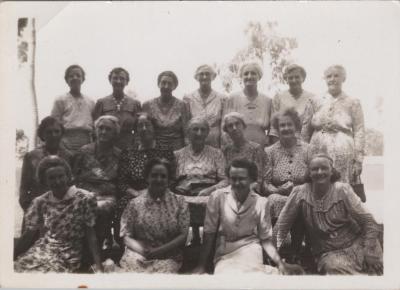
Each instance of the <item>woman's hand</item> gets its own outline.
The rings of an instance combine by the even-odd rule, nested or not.
[[[278,188],[279,194],[282,195],[288,196],[291,192],[294,186],[293,182],[292,181],[288,181],[282,185]]]
[[[287,263],[284,261],[282,261],[279,265],[278,263],[278,268],[283,275],[304,275],[305,273],[304,269],[299,265],[297,264],[291,264]]]
[[[381,274],[383,273],[383,262],[381,258],[377,256],[371,255],[367,252],[366,251],[364,258],[364,267],[368,273],[372,273]]]
[[[198,195],[199,196],[209,196],[214,190],[215,192],[215,190],[214,186],[213,186],[206,188],[200,191]]]
[[[126,191],[126,193],[130,196],[134,198],[138,197],[141,193],[140,191],[135,190],[131,188],[128,188]]]
[[[198,266],[194,268],[191,272],[193,274],[199,274],[197,275],[205,274],[207,273],[205,269],[206,268],[202,266]]]

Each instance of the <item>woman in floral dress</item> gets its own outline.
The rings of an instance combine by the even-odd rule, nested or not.
[[[155,133],[156,141],[160,147],[173,150],[177,150],[185,146],[185,131],[186,125],[189,119],[189,113],[186,104],[172,95],[173,90],[175,90],[178,85],[178,77],[171,71],[165,71],[159,74],[157,81],[161,96],[148,101],[143,104],[143,111],[147,113],[156,120]]]
[[[41,161],[38,168],[38,176],[41,183],[46,183],[50,191],[34,199],[32,205],[29,209],[26,216],[26,229],[15,246],[14,253],[14,268],[16,272],[75,272],[80,268],[84,238],[86,238],[97,269],[102,271],[102,267],[94,228],[96,216],[96,202],[92,195],[86,191],[71,185],[71,169],[65,161],[57,156],[48,156]],[[39,239],[34,241],[37,232],[39,232]]]
[[[152,159],[146,165],[144,172],[149,185],[148,189],[140,196],[132,200],[122,215],[120,233],[123,238],[126,246],[125,251],[120,261],[120,265],[124,271],[130,272],[159,273],[177,273],[182,264],[183,247],[187,237],[190,219],[189,214],[188,207],[182,196],[175,195],[168,189],[169,183],[169,177],[174,173],[170,163],[164,159]]]
[[[346,71],[341,65],[335,65],[328,68],[324,73],[326,82],[328,87],[328,92],[320,99],[310,99],[305,111],[303,122],[303,126],[301,134],[304,141],[310,143],[312,152],[317,153],[324,152],[333,158],[335,168],[341,173],[341,181],[351,183],[361,174],[365,147],[365,135],[363,111],[359,100],[349,96],[342,91],[342,85],[346,78]]]

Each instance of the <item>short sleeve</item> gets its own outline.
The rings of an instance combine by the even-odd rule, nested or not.
[[[216,191],[210,195],[209,199],[207,203],[206,212],[206,216],[204,222],[204,233],[216,233],[218,230],[218,226],[220,218],[220,201],[224,194],[225,193],[219,192],[221,191]]]
[[[29,207],[27,212],[25,216],[25,229],[34,231],[40,229],[40,228],[44,223],[43,214],[44,216],[43,207],[43,201],[42,197],[39,197],[34,199],[31,206]]]
[[[133,198],[123,212],[120,223],[120,234],[119,232],[120,237],[126,237],[124,236],[133,237],[134,235],[133,226],[134,224],[136,211],[135,206],[135,201]]]
[[[64,112],[64,103],[61,97],[58,97],[55,101],[52,108],[51,112],[51,116],[55,118],[60,121],[62,121],[62,119]]]
[[[259,197],[260,201],[260,218],[257,227],[259,237],[261,241],[267,240],[272,238],[272,227],[270,211],[270,203],[268,199],[263,197]]]
[[[93,194],[91,193],[87,193],[83,200],[84,212],[84,222],[87,227],[94,227],[96,222],[96,211],[97,205],[96,200]]]
[[[178,204],[179,208],[178,221],[181,233],[186,234],[188,233],[188,231],[190,223],[190,215],[188,205],[184,199],[183,196],[177,196],[178,198]]]

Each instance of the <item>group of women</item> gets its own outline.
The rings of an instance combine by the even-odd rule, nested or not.
[[[24,156],[19,202],[25,213],[22,235],[15,247],[15,270],[19,272],[33,271],[75,272],[80,268],[84,245],[89,245],[95,270],[103,271],[101,249],[114,241],[125,251],[118,263],[121,271],[155,273],[178,273],[183,261],[183,246],[188,243],[188,231],[192,228],[193,242],[200,243],[200,228],[204,226],[204,235],[199,264],[192,272],[205,273],[209,259],[213,259],[216,274],[234,271],[291,274],[303,273],[300,267],[283,262],[278,252],[284,244],[291,244],[295,254],[304,242],[311,250],[320,274],[380,274],[382,270],[382,250],[377,238],[379,230],[371,214],[367,212],[349,184],[361,174],[365,143],[363,114],[359,100],[348,96],[341,89],[346,77],[345,69],[338,65],[329,67],[324,74],[329,91],[323,96],[317,97],[301,88],[307,74],[303,67],[294,64],[287,67],[284,76],[290,89],[276,95],[272,100],[258,90],[257,85],[263,74],[259,64],[252,62],[243,64],[239,72],[244,86],[243,90],[227,97],[213,90],[211,85],[217,74],[211,66],[201,65],[193,74],[200,87],[180,100],[172,95],[178,84],[178,77],[171,71],[161,72],[157,79],[160,96],[143,103],[126,96],[123,92],[131,77],[124,68],[113,68],[108,77],[113,93],[95,103],[81,93],[81,86],[85,79],[85,71],[78,64],[67,67],[65,78],[70,92],[56,99],[50,116],[42,120],[37,133],[44,143]],[[264,265],[263,250],[277,268]]]

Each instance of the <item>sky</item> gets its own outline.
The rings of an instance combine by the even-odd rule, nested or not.
[[[179,98],[198,87],[193,75],[196,68],[203,63],[222,64],[229,62],[236,53],[248,44],[243,30],[250,21],[277,21],[279,35],[296,38],[299,46],[291,53],[295,62],[304,66],[307,72],[304,88],[318,95],[327,89],[322,77],[323,71],[331,64],[343,64],[347,70],[347,79],[343,89],[350,95],[360,99],[367,117],[366,121],[367,127],[382,128],[382,121],[375,109],[377,97],[396,98],[396,74],[394,60],[398,59],[399,37],[395,28],[399,25],[394,2],[361,2],[164,2],[150,2],[54,3],[50,2],[35,4],[37,29],[36,74],[35,82],[39,105],[39,115],[41,119],[50,113],[54,98],[68,91],[64,78],[64,70],[71,64],[80,64],[86,71],[86,80],[82,88],[82,92],[95,100],[111,93],[111,87],[107,78],[109,72],[113,67],[122,66],[130,72],[131,80],[126,89],[128,93],[134,91],[141,102],[158,96],[157,75],[164,70],[173,70],[179,78],[179,85],[174,94]],[[270,80],[267,66],[259,89],[265,88]],[[222,91],[221,80],[217,78],[212,85],[217,90]],[[25,114],[29,114],[30,106],[26,101]],[[20,93],[19,98],[26,98],[27,93]],[[27,10],[34,4],[28,4],[23,8]]]

